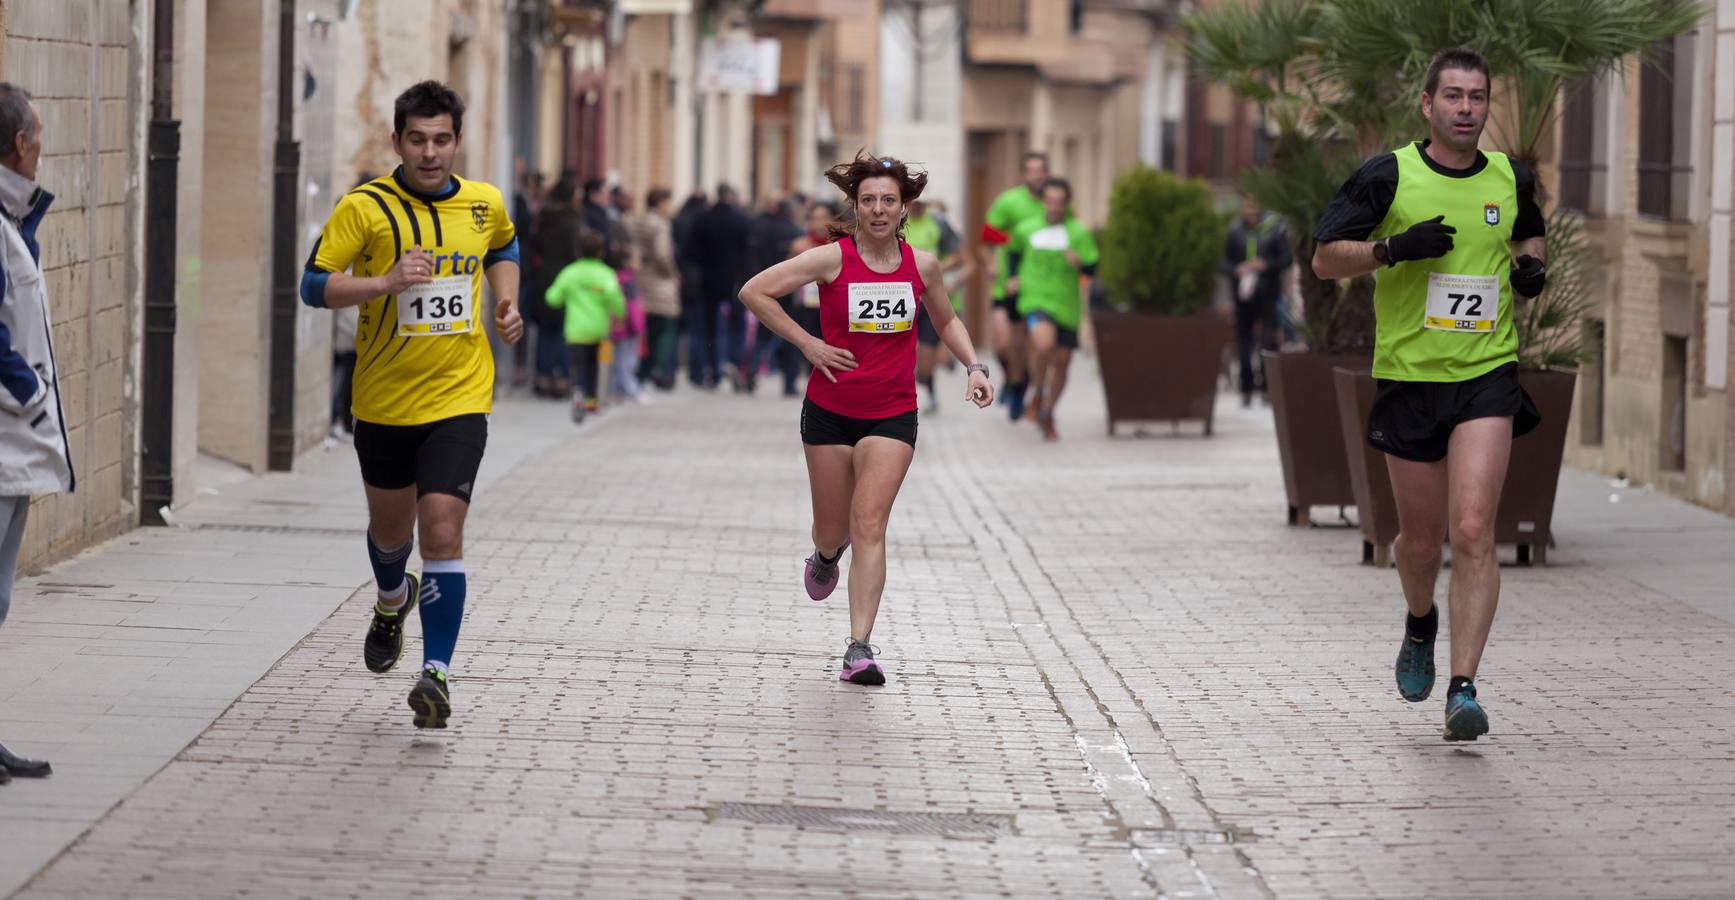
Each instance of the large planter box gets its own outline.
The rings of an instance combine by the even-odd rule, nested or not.
[[[1576,372],[1520,372],[1520,381],[1541,414],[1542,421],[1531,433],[1515,440],[1495,524],[1496,543],[1517,545],[1518,562],[1546,564],[1547,549],[1552,540],[1552,517],[1567,436],[1576,382]]]
[[[1333,371],[1334,367],[1368,367],[1368,357],[1306,353],[1263,352],[1266,381],[1273,414],[1288,503],[1288,524],[1308,525],[1310,506],[1351,506],[1356,502],[1347,459]]]
[[[1520,372],[1520,381],[1542,415],[1542,423],[1532,432],[1514,441],[1495,523],[1495,538],[1497,545],[1515,545],[1518,563],[1546,564],[1547,548],[1552,539],[1552,519],[1577,373],[1545,372]],[[1383,453],[1366,445],[1366,420],[1375,395],[1375,382],[1368,368],[1334,368],[1345,448],[1355,494],[1363,542],[1363,560],[1380,566],[1389,565],[1391,544],[1398,532],[1397,514]]]
[[[1232,328],[1226,320],[1212,313],[1183,317],[1101,310],[1092,313],[1107,408],[1108,433],[1113,436],[1118,422],[1201,420],[1206,436],[1212,433],[1213,413],[1223,350],[1232,339]]]
[[[1376,392],[1376,383],[1371,374],[1371,365],[1358,365],[1352,368],[1338,366],[1333,369],[1334,385],[1338,406],[1340,432],[1358,514],[1363,562],[1385,567],[1391,564],[1391,546],[1398,533],[1398,516],[1383,453],[1369,446],[1366,439],[1368,414]]]

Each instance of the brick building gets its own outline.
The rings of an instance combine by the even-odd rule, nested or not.
[[[1735,325],[1729,314],[1734,249],[1730,227],[1735,178],[1735,2],[1723,0],[1696,30],[1657,47],[1652,66],[1630,58],[1613,77],[1574,87],[1565,94],[1552,176],[1557,205],[1584,212],[1592,259],[1593,311],[1584,333],[1590,356],[1582,368],[1566,460],[1572,464],[1631,479],[1711,508],[1735,514],[1735,394],[1729,388]]]
[[[22,554],[26,561],[63,557],[133,526],[136,517],[137,461],[133,423],[138,413],[135,373],[136,315],[141,299],[141,174],[143,167],[142,120],[135,115],[142,79],[138,61],[130,53],[136,21],[127,3],[16,2],[0,4],[0,74],[34,94],[45,127],[38,182],[57,196],[54,206],[40,227],[39,236],[72,460],[78,479],[78,493],[41,498],[32,509]]]

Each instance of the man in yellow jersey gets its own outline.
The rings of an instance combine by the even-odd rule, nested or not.
[[[1017,311],[1017,293],[1006,286],[1010,277],[1008,244],[1014,231],[1026,220],[1043,216],[1042,186],[1050,178],[1047,154],[1029,150],[1021,159],[1021,182],[998,195],[987,211],[981,234],[984,250],[984,263],[994,275],[991,291],[994,307],[994,346],[1008,380],[1000,394],[1007,399],[1009,417],[1015,422],[1023,416],[1027,378],[1025,371],[1026,353],[1026,325]],[[995,248],[992,257],[988,256],[988,247]]]
[[[373,673],[389,672],[403,654],[403,622],[412,607],[419,608],[424,640],[424,665],[408,700],[418,728],[445,728],[450,711],[448,677],[467,593],[461,545],[463,526],[486,442],[495,370],[480,308],[484,273],[495,298],[493,316],[502,339],[515,344],[524,330],[516,306],[520,275],[518,244],[501,192],[490,184],[460,180],[450,171],[462,140],[463,101],[446,85],[427,80],[407,90],[395,100],[392,143],[403,164],[390,175],[364,184],[342,197],[310,254],[300,288],[304,303],[327,308],[360,307],[353,392],[354,437],[369,509],[368,550],[379,592],[364,645],[364,662]],[[424,570],[420,577],[405,571],[416,530],[421,533]]]
[[[1541,420],[1518,380],[1513,294],[1534,298],[1545,288],[1545,224],[1535,198],[1535,174],[1515,159],[1477,149],[1489,112],[1490,75],[1486,61],[1472,50],[1454,49],[1435,54],[1419,101],[1430,126],[1430,139],[1372,158],[1343,186],[1316,229],[1315,273],[1326,279],[1376,273],[1376,345],[1373,372],[1380,385],[1368,422],[1368,443],[1385,453],[1401,526],[1394,550],[1409,614],[1395,671],[1401,697],[1414,703],[1428,698],[1434,683],[1433,647],[1439,618],[1433,599],[1445,541],[1450,540],[1454,565],[1450,575],[1451,665],[1443,734],[1448,741],[1474,740],[1489,729],[1473,683],[1497,606],[1499,581],[1493,528],[1513,439],[1533,429]]]

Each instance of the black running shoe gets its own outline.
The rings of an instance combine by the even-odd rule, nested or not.
[[[1445,741],[1473,741],[1489,732],[1489,720],[1480,705],[1473,686],[1468,690],[1452,694],[1447,699],[1444,733]]]
[[[1411,703],[1427,700],[1435,683],[1436,673],[1434,658],[1435,640],[1422,640],[1405,635],[1402,640],[1395,667],[1396,680],[1402,697]]]
[[[410,693],[407,701],[414,714],[414,723],[417,728],[426,728],[442,729],[446,727],[451,710],[449,698],[447,677],[434,667],[428,666],[422,670],[420,679]]]
[[[384,611],[376,600],[372,622],[364,643],[364,661],[370,672],[383,673],[392,670],[401,658],[404,647],[403,624],[417,603],[419,594],[419,576],[406,572],[406,600],[402,607],[394,611]]]

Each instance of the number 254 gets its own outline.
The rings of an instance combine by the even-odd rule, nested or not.
[[[857,315],[858,319],[868,320],[873,319],[905,318],[908,314],[908,308],[905,300],[899,299],[894,308],[887,299],[869,300],[857,300],[860,305]]]

